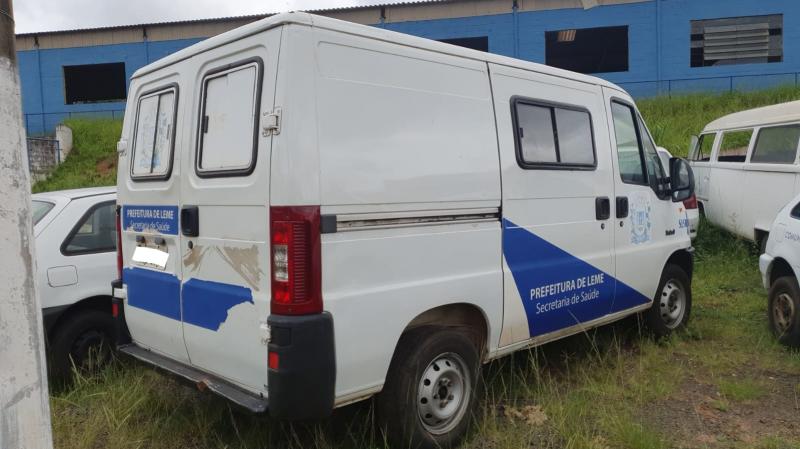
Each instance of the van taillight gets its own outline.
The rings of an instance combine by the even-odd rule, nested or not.
[[[271,276],[271,313],[279,315],[304,315],[322,312],[320,240],[320,212],[318,206],[275,206],[270,208]]]
[[[698,204],[696,196],[693,194],[692,196],[687,199],[683,201],[683,203],[686,209],[696,209],[698,208]]]
[[[117,279],[122,279],[123,262],[122,241],[121,213],[121,206],[117,206],[116,211],[116,234],[117,264]]]

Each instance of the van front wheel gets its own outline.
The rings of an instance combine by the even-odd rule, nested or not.
[[[479,359],[478,352],[473,343],[466,335],[455,330],[426,327],[412,331],[402,337],[391,365],[383,391],[378,395],[377,402],[378,417],[388,440],[393,447],[414,448],[447,448],[457,446],[465,435],[476,403],[476,390]]]
[[[686,326],[690,316],[692,301],[690,280],[688,275],[679,265],[669,264],[664,269],[652,306],[644,314],[644,319],[647,326],[657,338],[664,337],[677,330]]]

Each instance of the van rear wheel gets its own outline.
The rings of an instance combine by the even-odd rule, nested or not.
[[[665,337],[673,332],[686,326],[690,316],[692,301],[690,280],[688,274],[679,265],[668,264],[664,269],[652,306],[643,314],[645,323],[657,338]]]
[[[427,327],[411,331],[402,337],[391,365],[383,391],[377,396],[377,410],[380,423],[390,444],[394,447],[421,449],[456,447],[464,437],[472,417],[475,404],[479,360],[478,352],[472,340],[456,330]]]
[[[785,276],[776,280],[771,287],[769,293],[768,315],[770,327],[773,333],[780,343],[793,348],[800,348],[800,287],[795,276]]]

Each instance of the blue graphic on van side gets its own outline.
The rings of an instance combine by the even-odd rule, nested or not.
[[[247,302],[254,304],[251,290],[241,286],[202,280],[192,278],[183,285],[184,322],[215,331],[227,320],[229,310],[236,305]]]
[[[183,284],[183,313],[181,313],[181,291],[180,282],[177,277],[171,274],[140,268],[126,268],[123,272],[123,281],[127,287],[128,306],[139,308],[180,322],[182,316],[185,323],[216,331],[227,319],[229,311],[232,307],[245,302],[254,303],[250,289],[234,285],[196,279],[191,279]]]
[[[122,207],[122,227],[126,230],[131,230],[135,232],[150,232],[173,235],[177,235],[179,227],[178,210],[178,206],[152,206],[126,205]]]
[[[621,310],[647,303],[650,299],[601,270],[563,250],[508,220],[503,219],[503,252],[522,300],[528,319],[530,336],[535,337],[605,316],[615,310]]]
[[[180,321],[181,317],[180,304],[180,282],[175,275],[139,268],[125,268],[123,272],[123,281],[127,287],[127,297],[129,306],[141,309],[169,318]]]

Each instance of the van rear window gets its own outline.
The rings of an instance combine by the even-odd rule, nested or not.
[[[514,115],[517,137],[518,160],[523,168],[593,168],[596,164],[591,117],[588,111],[575,107],[551,104],[519,99],[514,99]]]
[[[751,156],[751,162],[756,163],[793,164],[796,158],[798,146],[800,139],[800,125],[791,125],[789,126],[783,126],[764,128],[759,130],[753,152]]]
[[[260,78],[261,66],[260,61],[252,61],[208,75],[203,82],[202,105],[200,129],[200,144],[197,157],[197,171],[200,176],[225,176],[250,173],[255,164],[260,95]]]
[[[177,85],[169,88],[145,94],[139,98],[136,117],[131,169],[131,176],[133,180],[158,179],[168,179],[171,171],[176,111]]]

